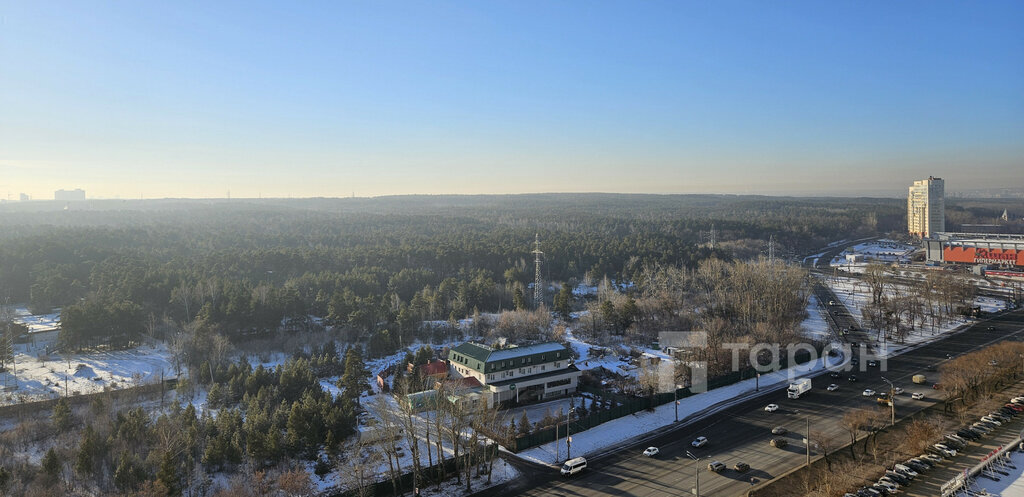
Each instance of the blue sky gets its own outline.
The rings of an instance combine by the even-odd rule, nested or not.
[[[896,195],[913,180],[932,175],[945,177],[948,191],[1024,185],[1024,2],[738,1],[708,2],[435,2],[192,2],[32,2],[0,0],[0,196],[24,192],[43,199],[59,188],[84,188],[91,197],[286,197],[407,194],[602,191],[608,192]]]

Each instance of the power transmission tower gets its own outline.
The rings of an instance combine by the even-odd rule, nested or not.
[[[543,301],[543,282],[541,269],[543,252],[540,249],[539,238],[539,234],[535,234],[535,248],[532,253],[535,255],[535,270],[534,293],[534,304],[538,309]]]
[[[712,223],[710,231],[706,232],[701,231],[701,239],[706,240],[708,243],[711,250],[715,249],[718,232],[717,231],[714,224]]]

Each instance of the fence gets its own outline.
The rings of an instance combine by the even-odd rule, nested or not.
[[[174,390],[177,384],[177,379],[167,379],[162,382],[148,383],[142,385],[99,392],[73,395],[66,397],[72,406],[84,405],[96,398],[119,400],[131,396],[146,395]],[[0,417],[16,418],[20,419],[27,415],[35,415],[42,411],[51,410],[60,398],[48,399],[0,406]]]
[[[614,400],[617,405],[607,409],[593,410],[585,417],[569,422],[570,433],[578,433],[606,422],[674,401],[675,398],[682,399],[693,395],[689,387],[676,390],[675,396],[670,392],[641,397],[623,396],[603,390],[581,385],[578,390]],[[555,427],[550,427],[517,437],[509,448],[513,453],[555,441],[556,435],[565,436],[565,424]],[[730,385],[746,379],[753,378],[757,373],[756,369],[751,367],[718,376],[708,380],[707,385],[708,390]],[[795,354],[796,364],[802,364],[807,362],[811,359],[809,351],[801,350]],[[787,367],[788,359],[785,355],[780,360],[780,370]]]

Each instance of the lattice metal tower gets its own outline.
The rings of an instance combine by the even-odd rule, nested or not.
[[[718,233],[715,227],[714,223],[712,223],[710,231],[706,232],[702,231],[700,234],[702,239],[707,241],[710,249],[714,250],[716,245],[717,237]]]
[[[535,307],[539,307],[543,301],[543,281],[541,269],[543,253],[540,249],[539,238],[539,234],[535,234],[535,248],[532,253],[535,255],[535,270],[534,293],[534,303]]]

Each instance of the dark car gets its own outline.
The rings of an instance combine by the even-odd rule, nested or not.
[[[957,431],[956,434],[961,437],[970,440],[976,440],[980,438],[980,434],[968,428],[964,428]]]
[[[931,364],[926,367],[926,371],[931,372],[935,372],[937,369],[935,365]]]
[[[884,476],[888,476],[891,479],[904,486],[909,484],[910,480],[908,477],[892,470],[887,470]]]
[[[749,470],[750,468],[749,464],[748,464],[744,462],[737,462],[734,466],[734,470],[738,472],[745,472]]]
[[[770,445],[777,448],[784,448],[788,445],[788,441],[786,439],[782,438],[774,438],[770,441]]]
[[[837,371],[833,371],[828,375],[832,378],[840,378],[842,374]]]
[[[848,381],[851,382],[855,382],[857,381],[857,377],[855,375],[851,375],[848,377]]]
[[[921,462],[913,460],[907,460],[904,464],[909,467],[920,473],[929,470],[931,466],[928,466]]]

